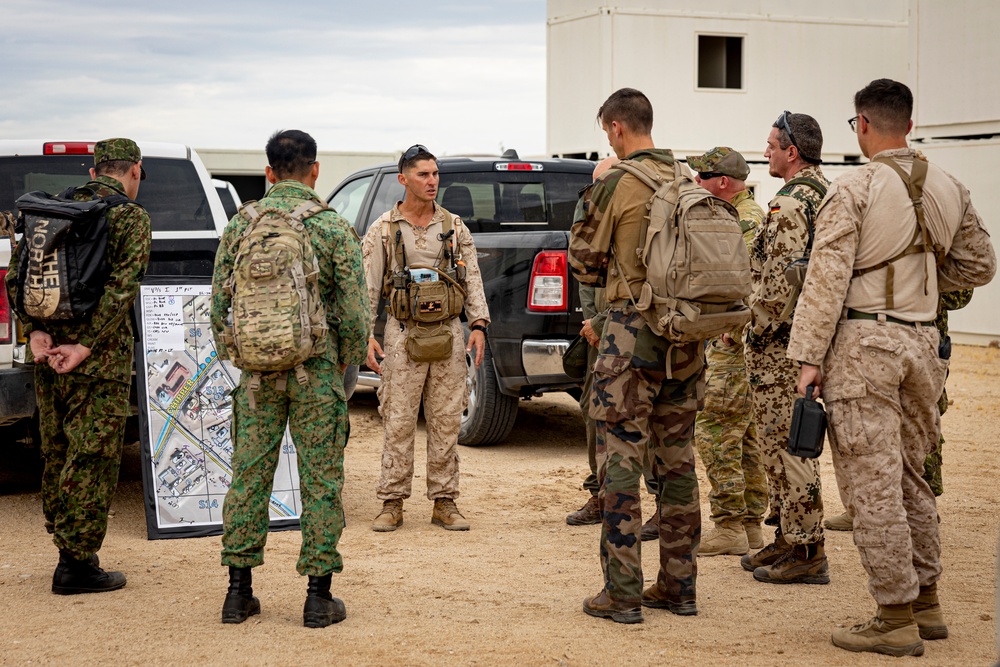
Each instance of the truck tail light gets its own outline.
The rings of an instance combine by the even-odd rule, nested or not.
[[[568,308],[568,288],[567,259],[565,250],[541,251],[535,257],[529,284],[528,310],[534,312],[566,312]]]
[[[7,269],[0,269],[0,344],[11,344],[14,326],[13,316],[6,290],[5,281]]]
[[[93,154],[95,144],[88,142],[48,142],[43,145],[43,155],[82,155]]]

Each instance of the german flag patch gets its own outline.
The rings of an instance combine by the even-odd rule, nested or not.
[[[780,212],[780,205],[776,205],[778,206],[771,206],[769,210],[769,215],[772,215],[778,212]]]

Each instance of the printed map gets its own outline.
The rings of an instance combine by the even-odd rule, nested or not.
[[[156,508],[156,525],[160,528],[221,525],[223,502],[232,479],[232,410],[230,392],[239,382],[239,370],[218,358],[211,328],[209,311],[211,289],[209,285],[161,286],[143,285],[140,292],[143,354],[138,367],[146,376],[148,439],[148,456]],[[286,430],[269,505],[271,519],[296,519],[300,508],[298,473],[294,447]]]

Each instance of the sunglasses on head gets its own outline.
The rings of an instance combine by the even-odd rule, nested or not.
[[[788,135],[791,144],[801,151],[796,141],[787,117],[793,113],[785,109],[775,122],[775,127],[785,130]]]
[[[431,153],[424,145],[419,144],[415,144],[409,148],[405,151],[402,157],[403,162],[409,161],[421,153]]]

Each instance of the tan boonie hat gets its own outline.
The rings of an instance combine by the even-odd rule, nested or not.
[[[740,180],[746,180],[750,173],[750,169],[744,158],[740,153],[729,147],[715,147],[703,155],[693,156],[687,156],[688,165],[694,171],[702,173],[719,173]]]
[[[100,141],[94,145],[94,162],[95,166],[105,162],[122,160],[137,163],[142,160],[140,149],[134,141],[126,138],[113,138]],[[141,175],[141,180],[145,180],[146,176],[143,168]]]

